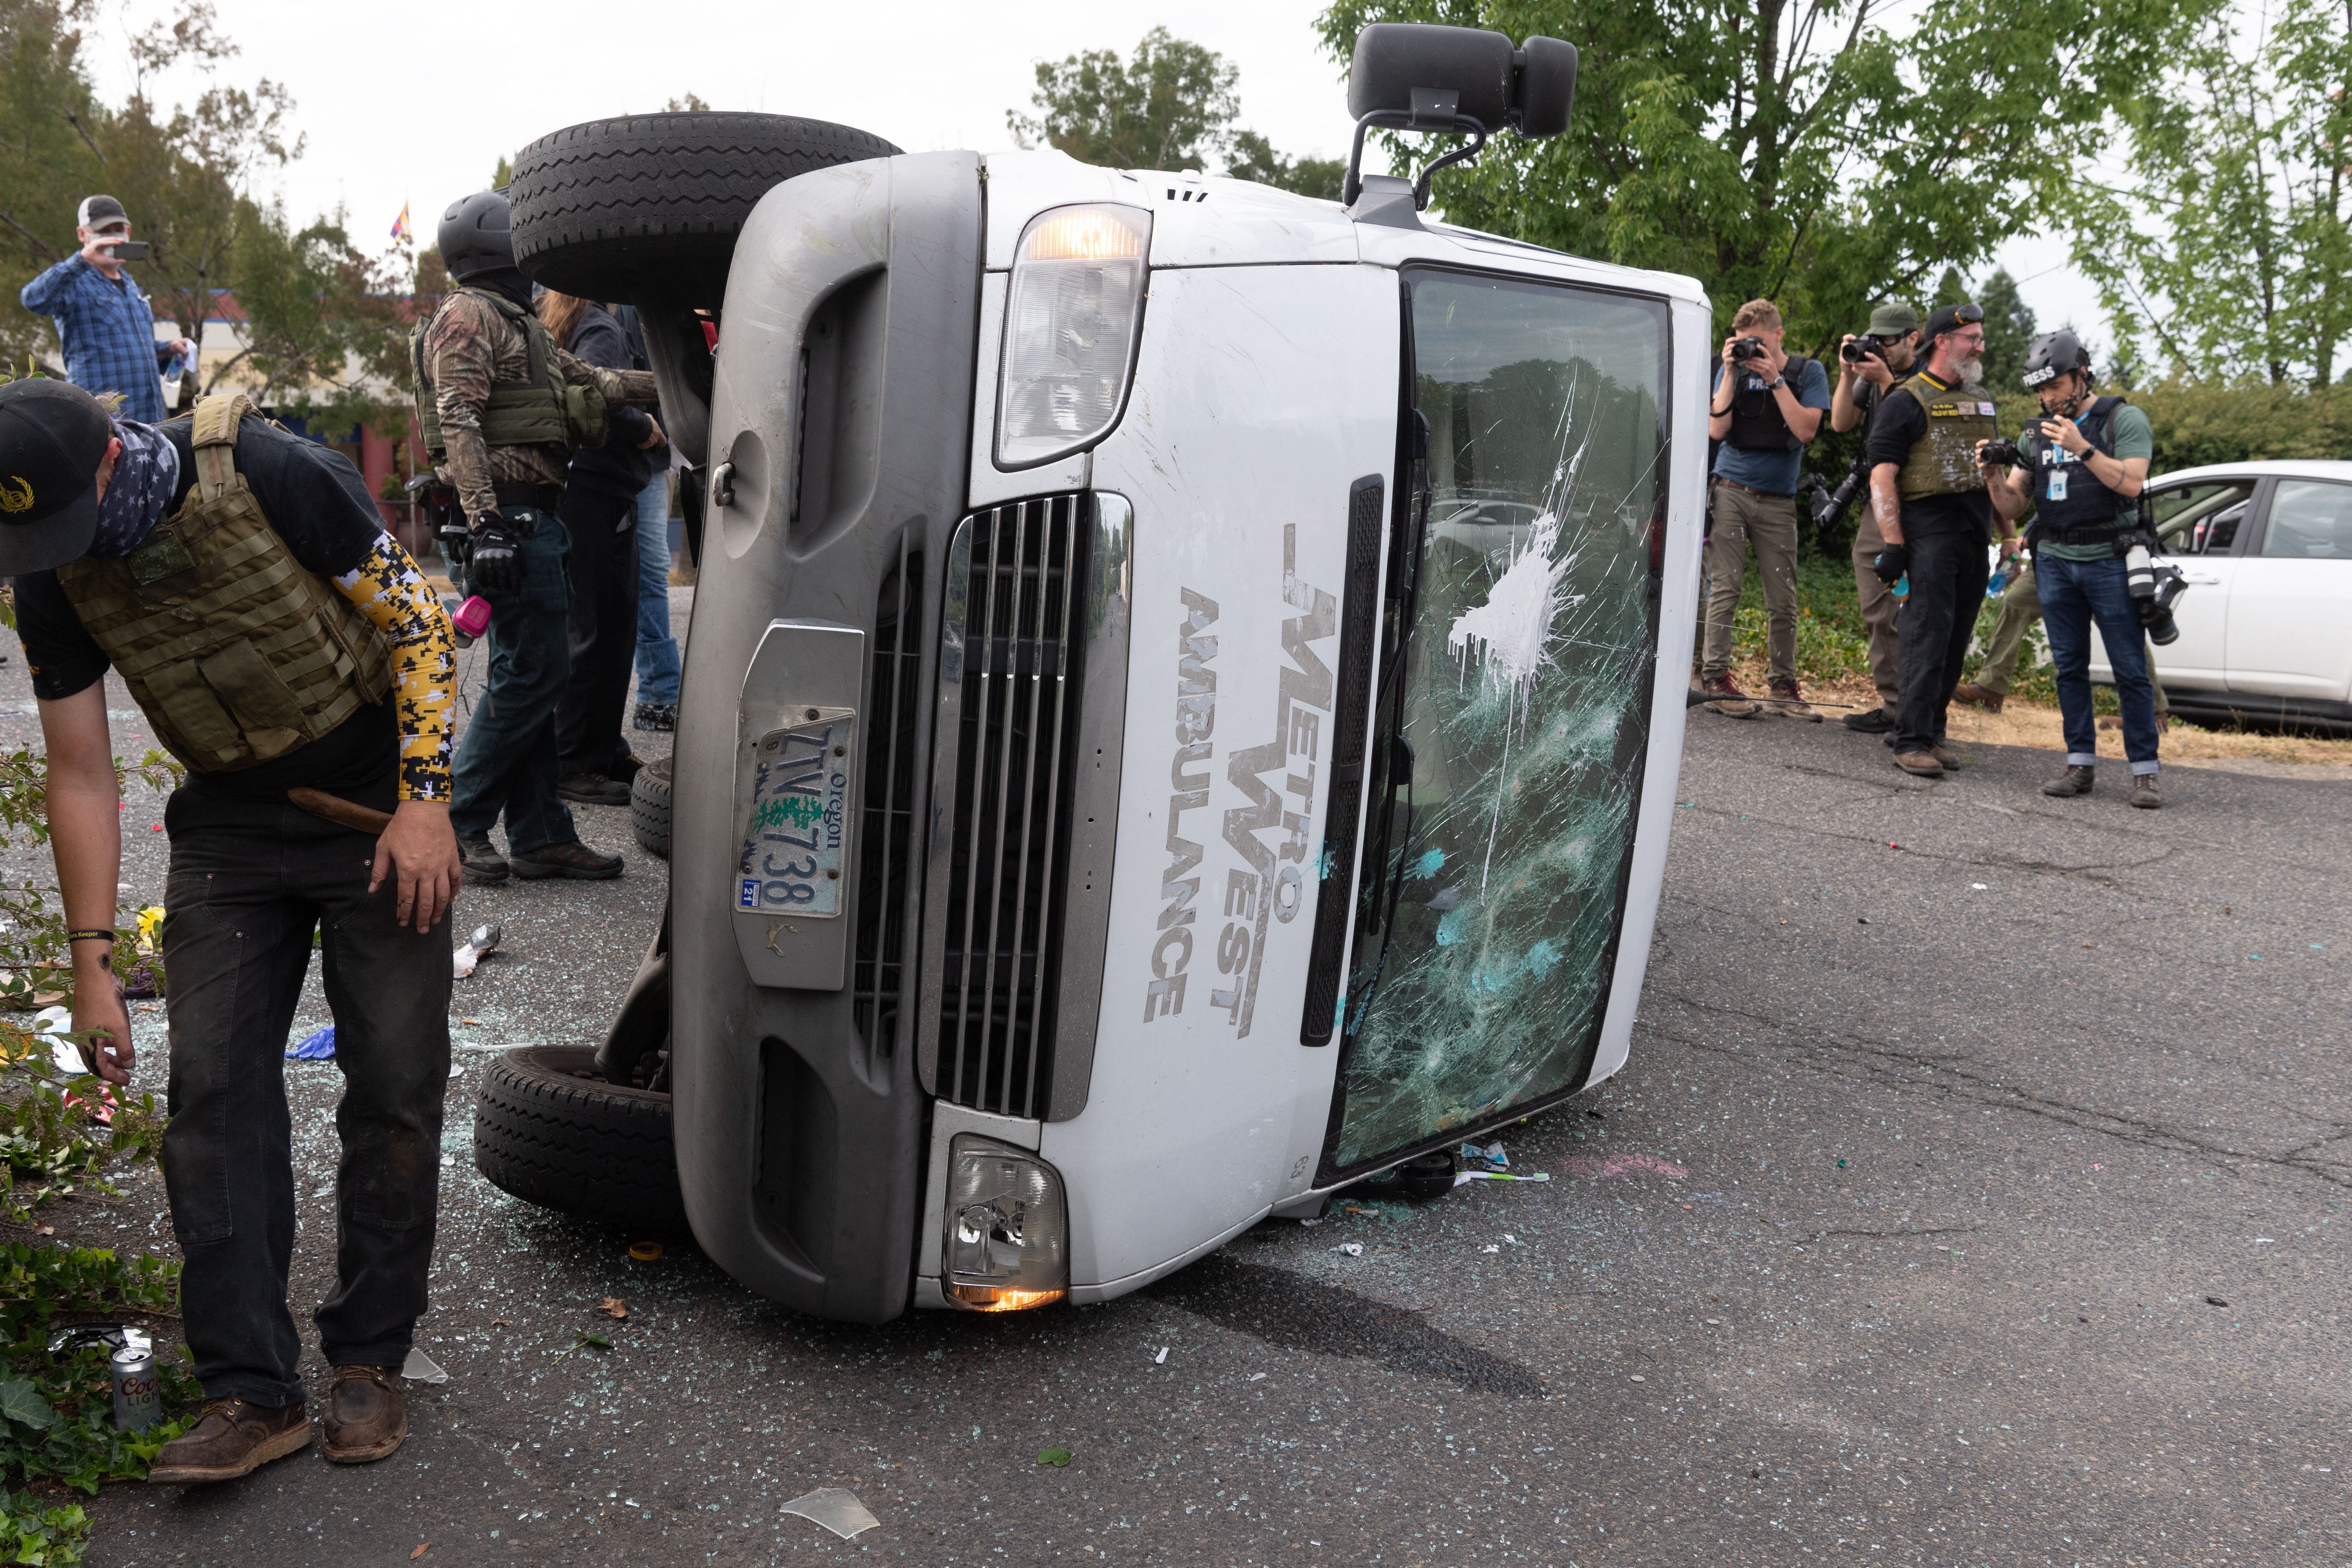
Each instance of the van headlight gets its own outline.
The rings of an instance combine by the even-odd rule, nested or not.
[[[952,1140],[945,1215],[944,1263],[946,1297],[959,1305],[979,1310],[1003,1311],[1044,1305],[1064,1298],[1068,1289],[1067,1211],[1061,1179],[1052,1167],[1033,1155],[972,1134],[960,1134]]]
[[[1033,218],[1023,231],[1012,269],[1001,363],[995,460],[1001,468],[1024,468],[1055,459],[1097,441],[1118,423],[1131,374],[1143,297],[1151,217],[1142,209],[1112,204],[1053,208]]]

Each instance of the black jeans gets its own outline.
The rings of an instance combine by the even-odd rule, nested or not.
[[[504,816],[509,849],[518,854],[579,840],[576,826],[558,791],[554,713],[572,670],[566,630],[570,599],[566,561],[569,546],[566,530],[557,517],[537,509],[506,508],[504,512],[530,517],[534,531],[519,544],[525,574],[520,592],[484,594],[494,612],[488,635],[491,656],[487,680],[457,749],[453,770],[452,827],[462,837],[483,837]]]
[[[317,931],[344,1090],[339,1108],[337,1288],[314,1314],[328,1364],[397,1365],[404,1360],[426,1293],[436,1221],[452,973],[447,917],[428,935],[394,924],[395,883],[367,892],[376,839],[281,805],[218,801],[183,788],[166,807],[171,852],[163,935],[170,1036],[169,1113],[163,1160],[175,1234],[184,1258],[180,1293],[186,1337],[206,1394],[280,1407],[303,1399],[299,1337],[286,1299],[296,1214],[283,1055]]]
[[[562,512],[572,541],[569,645],[572,673],[555,712],[560,774],[621,774],[630,751],[621,726],[635,661],[637,631],[638,574],[635,497],[567,488]]]
[[[1900,701],[1894,746],[1898,754],[1924,751],[1945,736],[1949,699],[1963,672],[1963,664],[1990,575],[1986,542],[1969,533],[1939,533],[1907,542],[1909,549],[1909,593],[1898,616]]]

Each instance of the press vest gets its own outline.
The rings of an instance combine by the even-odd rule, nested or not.
[[[489,303],[510,326],[524,334],[527,354],[526,374],[521,381],[494,382],[480,422],[486,446],[555,446],[569,451],[603,446],[606,437],[606,405],[595,387],[568,384],[562,374],[552,336],[535,314],[492,290],[461,288],[458,292]],[[411,353],[417,416],[429,460],[437,468],[446,460],[436,397],[425,361],[424,342],[442,311],[411,335]]]
[[[1789,428],[1775,395],[1756,373],[1743,368],[1727,373],[1739,376],[1731,409],[1731,424],[1726,439],[1731,446],[1744,449],[1774,451],[1801,450],[1805,445]],[[1802,378],[1811,363],[1801,356],[1790,356],[1781,374],[1793,395],[1802,385]],[[1751,379],[1760,384],[1750,387]]]
[[[329,584],[301,565],[274,529],[234,462],[241,417],[257,412],[242,394],[215,393],[199,402],[192,418],[195,479],[181,507],[126,558],[78,560],[58,569],[58,579],[78,615],[173,755],[198,774],[236,772],[273,760],[329,734],[366,703],[381,702],[392,685],[392,658],[382,633]]]
[[[1975,459],[1976,443],[1998,437],[1992,401],[1956,387],[1946,387],[1921,370],[1897,385],[1918,402],[1927,416],[1927,432],[1913,445],[1897,477],[1897,494],[1906,500],[1937,495],[1979,492],[1988,488]]]
[[[2138,500],[2121,496],[2096,478],[2086,464],[2040,435],[2038,427],[2030,448],[2034,475],[2035,539],[2042,542],[2081,546],[2116,541],[2141,527]],[[2076,426],[2095,450],[2113,457],[2113,413],[2126,402],[2122,397],[2098,397]]]

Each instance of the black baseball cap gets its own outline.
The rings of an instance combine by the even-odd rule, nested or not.
[[[94,195],[84,199],[79,206],[78,225],[100,234],[113,229],[128,230],[129,221],[126,211],[117,198],[105,195]]]
[[[29,376],[0,386],[0,574],[14,575],[51,569],[82,556],[93,538],[98,516],[97,473],[113,437],[110,417],[92,395],[68,382]]]
[[[1979,324],[1985,319],[1981,306],[1972,303],[1961,303],[1939,308],[1930,315],[1923,331],[1923,341],[1932,344],[1939,336],[1954,331],[1960,326]]]

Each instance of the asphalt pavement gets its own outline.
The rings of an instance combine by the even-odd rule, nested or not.
[[[1941,784],[1901,776],[1876,739],[1786,720],[1738,722],[1693,714],[1663,910],[1630,1064],[1610,1085],[1503,1134],[1515,1168],[1552,1172],[1550,1184],[1475,1184],[1424,1207],[1363,1192],[1315,1225],[1271,1221],[1160,1285],[1108,1306],[996,1317],[917,1313],[877,1331],[803,1320],[736,1287],[685,1242],[635,1262],[628,1234],[535,1210],[490,1188],[470,1167],[470,1102],[483,1052],[520,1042],[594,1038],[618,999],[663,899],[664,866],[635,849],[624,809],[582,808],[583,837],[629,859],[618,883],[468,889],[459,921],[502,921],[505,949],[457,988],[439,1252],[420,1344],[451,1376],[411,1390],[412,1437],[391,1460],[344,1469],[308,1453],[215,1489],[110,1488],[94,1501],[93,1563],[1473,1563],[2339,1564],[2352,1560],[2345,1292],[2352,1152],[2346,1034],[2352,784],[2174,766],[2161,813],[2128,810],[2118,764],[2086,802],[2040,797],[2053,755],[1992,749]],[[304,1324],[331,1270],[334,1068],[289,1063],[303,1215],[291,1295]],[[45,1211],[64,1239],[170,1250],[160,1179],[141,1177],[118,1204],[72,1200]],[[780,1509],[818,1487],[853,1491],[881,1522],[847,1542]],[[161,812],[132,803],[125,879],[144,902],[162,889]],[[19,658],[0,672],[0,741],[35,732]],[[142,1029],[142,1082],[163,1082],[161,1023]],[[325,1021],[313,984],[299,1028]]]

